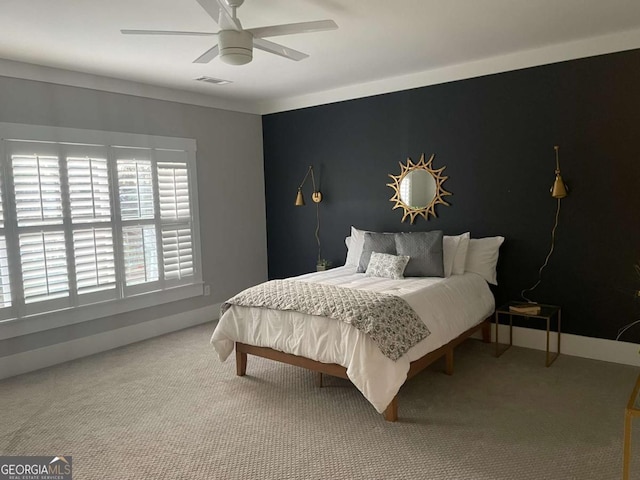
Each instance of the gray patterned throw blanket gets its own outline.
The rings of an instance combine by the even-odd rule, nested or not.
[[[401,297],[376,292],[294,280],[273,280],[248,289],[228,300],[221,306],[221,315],[233,305],[295,311],[307,314],[329,317],[352,325],[362,332],[369,335],[385,356],[395,361],[431,333],[409,304]]]

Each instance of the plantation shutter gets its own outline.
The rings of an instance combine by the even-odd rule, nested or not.
[[[79,298],[79,303],[88,303],[117,297],[116,265],[114,251],[113,230],[111,208],[111,196],[109,180],[109,170],[106,150],[98,147],[67,147],[66,168],[68,187],[70,220],[72,232],[71,241],[75,274],[75,291]]]
[[[0,308],[10,307],[12,304],[10,280],[8,262],[8,256],[5,235],[1,235],[0,238]]]
[[[62,192],[62,182],[57,147],[49,145],[29,145],[28,149],[44,151],[30,155],[17,153],[11,156],[13,180],[15,211],[18,233],[23,296],[25,305],[69,297],[69,285],[67,259],[63,221]]]
[[[103,158],[89,158],[67,157],[67,164],[71,216],[73,223],[106,222],[111,221],[111,212],[107,160]]]
[[[0,321],[8,319],[24,319],[35,332],[149,306],[202,295],[202,284],[197,216],[198,209],[194,179],[195,171],[195,141],[187,139],[0,123],[0,281]]]
[[[19,234],[19,239],[23,279],[24,300],[26,304],[69,296],[69,287],[66,258],[64,231],[50,231],[48,232],[40,232]]]
[[[16,212],[18,227],[59,224],[63,224],[63,217],[61,191],[61,182],[58,156],[16,155],[12,157]]]
[[[8,307],[11,307],[12,303],[10,281],[8,261],[8,255],[6,242],[4,212],[2,190],[0,187],[0,309]],[[0,180],[0,186],[3,184]]]
[[[169,221],[188,220],[190,216],[189,191],[187,165],[184,163],[171,162],[158,162],[158,179],[159,201],[162,220]]]
[[[127,220],[150,219],[154,218],[153,184],[151,164],[150,160],[118,159],[117,165],[119,188],[121,217],[123,221]]]
[[[130,292],[143,291],[154,287],[160,278],[158,259],[158,249],[156,203],[154,196],[154,188],[153,167],[150,151],[140,151],[136,153],[135,158],[127,158],[131,152],[124,150],[117,160],[117,170],[119,194],[120,212],[122,223],[122,246],[123,250],[125,283],[127,287],[139,287]]]
[[[126,283],[128,286],[157,281],[159,277],[158,270],[158,264],[156,230],[154,225],[145,225],[141,226],[132,226],[123,228],[123,245]]]
[[[164,279],[170,281],[177,281],[194,275],[193,249],[189,181],[187,165],[185,162],[157,162],[160,217],[162,225],[162,247]]]
[[[116,279],[112,232],[111,228],[93,228],[89,229],[78,229],[73,231],[74,260],[76,271],[77,294],[93,293],[116,288]]]

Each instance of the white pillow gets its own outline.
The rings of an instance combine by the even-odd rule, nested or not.
[[[458,249],[460,238],[459,236],[446,236],[446,234],[443,238],[443,255],[444,273],[444,277],[448,277],[452,275],[454,261],[457,249]]]
[[[498,259],[500,245],[504,242],[504,237],[500,236],[488,237],[480,239],[470,239],[467,255],[465,269],[468,272],[472,272],[480,275],[489,283],[497,286],[496,271],[496,267]]]
[[[351,236],[349,236],[345,238],[345,244],[347,248],[347,251],[350,247],[351,240]]]
[[[460,275],[464,274],[470,238],[470,232],[466,232],[458,236],[460,239],[456,252],[453,263],[452,274],[456,275]]]
[[[361,256],[364,244],[364,235],[367,231],[355,229],[352,225],[351,230],[351,235],[346,258],[345,266],[353,266],[357,267]]]

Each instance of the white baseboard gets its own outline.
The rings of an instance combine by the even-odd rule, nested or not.
[[[126,345],[174,331],[219,319],[220,303],[187,312],[157,319],[46,347],[0,358],[0,379],[7,378]],[[561,337],[561,354],[629,365],[640,366],[639,345],[631,343],[582,336],[563,333]],[[546,350],[546,331],[519,327],[513,327],[513,345],[540,350]],[[500,337],[501,343],[508,341],[509,330],[507,325],[500,325]],[[553,352],[557,343],[555,332],[550,335],[550,348]],[[492,340],[495,339],[495,325],[492,324]],[[479,332],[473,337],[481,338]]]
[[[137,324],[33,350],[3,357],[0,357],[0,379],[6,378],[36,370],[126,345],[157,336],[218,319],[220,310],[220,303],[206,307]]]
[[[561,354],[635,366],[640,366],[640,346],[633,343],[561,333]],[[546,331],[513,326],[513,345],[517,346],[546,351]],[[499,332],[500,343],[508,343],[509,337],[509,326],[501,324]],[[555,352],[557,343],[557,333],[550,333],[550,351]],[[492,324],[492,341],[495,341],[495,324]],[[482,338],[479,333],[473,337]]]

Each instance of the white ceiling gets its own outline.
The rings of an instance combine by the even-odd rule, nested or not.
[[[195,0],[2,0],[0,12],[0,61],[0,75],[42,80],[180,101],[255,113],[267,113],[575,58],[640,47],[640,0],[247,0],[237,13],[245,28],[333,18],[339,26],[339,30],[277,37],[272,40],[311,55],[299,63],[257,50],[252,63],[242,66],[228,66],[217,59],[206,65],[191,62],[216,42],[215,38],[197,37],[121,36],[120,28],[217,31],[218,27]],[[193,81],[203,75],[230,80],[233,84],[216,86]]]

